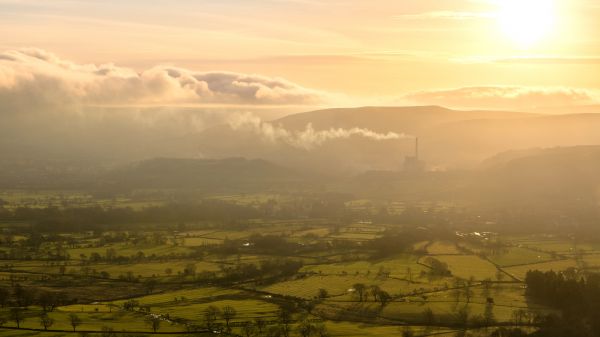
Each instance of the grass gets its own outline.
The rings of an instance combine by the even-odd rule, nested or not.
[[[137,255],[139,251],[142,252],[147,256],[153,256],[185,255],[192,252],[191,248],[169,245],[136,245],[114,244],[98,247],[91,247],[69,248],[68,247],[67,252],[72,259],[79,259],[82,254],[88,257],[95,252],[105,257],[107,249],[111,248],[115,249],[117,255],[129,257]]]
[[[539,252],[528,249],[516,247],[511,247],[513,248],[509,248],[508,252],[494,255],[490,255],[488,258],[495,263],[503,267],[508,266],[512,266],[516,265],[536,263],[541,262],[553,260],[549,253]]]
[[[153,313],[159,313],[163,315],[168,315],[172,318],[176,317],[200,323],[203,311],[211,305],[221,309],[228,306],[235,308],[237,315],[234,321],[245,321],[252,320],[259,317],[264,318],[275,317],[276,313],[280,308],[276,305],[265,301],[250,299],[244,299],[242,300],[222,300],[206,303],[182,305],[162,306],[151,309]]]
[[[80,274],[84,273],[83,267],[91,274],[103,272],[108,272],[111,278],[117,278],[130,272],[136,277],[140,276],[142,277],[167,276],[166,269],[172,269],[172,275],[176,275],[184,270],[188,264],[195,264],[197,273],[204,271],[218,272],[220,269],[218,264],[204,261],[184,260],[179,260],[174,262],[157,262],[130,264],[93,264],[82,266],[77,263],[66,266],[66,273],[71,274]],[[41,273],[58,274],[61,268],[57,265],[51,265],[36,261],[12,261],[13,269]]]
[[[431,255],[435,255],[456,254],[460,254],[460,253],[453,242],[436,241],[427,247],[427,252]]]
[[[141,314],[137,313],[121,311],[113,311],[112,313],[104,312],[93,313],[87,312],[77,312],[77,316],[81,319],[81,324],[77,330],[90,330],[99,331],[105,326],[110,327],[117,331],[127,330],[132,331],[146,331],[150,332],[149,328],[145,321],[145,316]],[[59,311],[55,310],[47,315],[54,320],[54,323],[50,329],[63,330],[72,330],[69,320],[69,314],[74,313],[67,311]],[[26,313],[27,319],[21,323],[21,327],[26,328],[38,329],[42,328],[39,321],[39,315],[41,311],[28,310]],[[171,326],[168,324],[163,324],[162,331],[181,331],[181,327]],[[8,322],[5,326],[14,327],[14,322]]]
[[[240,293],[240,290],[209,287],[204,288],[197,288],[181,290],[149,295],[141,297],[135,298],[141,305],[149,305],[153,306],[158,305],[170,305],[177,303],[184,305],[192,301],[207,299],[214,297],[226,295],[235,295]],[[125,300],[111,302],[111,304],[122,306]]]
[[[402,254],[384,260],[370,261],[359,261],[343,263],[338,263],[319,265],[312,265],[306,266],[300,271],[307,272],[311,272],[327,274],[340,274],[344,272],[348,274],[355,274],[357,273],[367,275],[367,274],[374,275],[382,268],[390,272],[390,276],[405,278],[407,275],[407,268],[411,268],[411,272],[415,275],[417,274],[424,268],[417,263],[418,256],[407,254]]]
[[[363,324],[346,322],[327,322],[326,325],[328,331],[331,336],[358,337],[363,337],[396,336],[400,336],[405,327],[401,326],[395,326],[391,325],[385,326],[380,326]],[[428,333],[437,332],[445,332],[450,330],[442,329],[434,329],[428,330],[423,327],[408,327],[416,336],[425,335],[427,331]]]
[[[457,255],[455,256],[438,256],[435,258],[447,264],[453,275],[460,278],[467,279],[473,277],[477,280],[494,279],[498,269],[491,263],[473,255]]]
[[[526,273],[530,270],[548,271],[552,270],[556,271],[560,271],[565,270],[571,267],[577,267],[575,261],[571,259],[566,259],[568,260],[563,260],[547,262],[526,265],[504,268],[505,271],[517,277],[521,280],[525,278]]]
[[[222,244],[223,240],[219,239],[215,239],[202,237],[192,237],[188,238],[184,238],[184,246],[189,247],[194,247],[210,245],[215,245]]]

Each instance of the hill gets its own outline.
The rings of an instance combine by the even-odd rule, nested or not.
[[[431,168],[451,169],[456,168],[475,168],[486,158],[501,152],[539,147],[573,146],[585,144],[600,144],[600,114],[547,115],[504,111],[463,111],[434,106],[418,107],[371,107],[321,110],[295,114],[270,122],[271,131],[305,136],[308,127],[314,133],[343,129],[360,128],[383,134],[391,132],[420,137],[422,159],[426,160]],[[311,149],[302,149],[273,139],[272,135],[263,135],[263,130],[236,128],[225,125],[209,129],[194,137],[192,141],[199,144],[202,153],[207,156],[241,156],[266,159],[279,164],[324,172],[342,172],[353,173],[371,170],[397,170],[402,167],[405,157],[414,153],[414,138],[409,136],[392,139],[375,140],[365,137],[356,136],[329,140]]]

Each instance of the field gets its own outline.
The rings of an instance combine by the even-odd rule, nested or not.
[[[386,224],[361,221],[343,224],[333,224],[321,218],[300,219],[253,219],[229,226],[207,222],[188,224],[150,226],[134,224],[135,230],[113,230],[101,232],[60,232],[32,248],[27,222],[4,222],[3,226],[11,235],[3,234],[1,249],[5,258],[0,261],[0,285],[10,291],[8,300],[16,304],[16,288],[24,287],[36,295],[55,292],[66,299],[50,310],[46,309],[35,298],[27,306],[18,330],[8,308],[0,309],[0,317],[7,317],[0,336],[77,336],[69,322],[71,315],[76,315],[80,321],[76,330],[97,332],[109,329],[119,332],[127,331],[146,336],[153,335],[152,319],[161,321],[156,330],[164,334],[211,330],[241,335],[243,325],[263,320],[265,330],[281,328],[282,313],[290,314],[288,323],[295,337],[301,321],[326,327],[329,336],[454,336],[461,325],[457,312],[464,309],[473,321],[491,312],[496,325],[508,325],[518,310],[543,315],[554,311],[528,298],[523,280],[529,270],[600,269],[600,253],[593,244],[572,242],[569,238],[536,236],[502,237],[496,234],[460,233],[442,238],[422,236],[390,254],[379,254],[377,243],[398,228]],[[125,198],[117,200],[98,200],[80,193],[27,195],[6,191],[5,197],[16,205],[53,206],[60,200],[70,200],[78,205],[120,202],[127,207],[144,201]],[[274,200],[291,202],[290,196],[254,194],[215,197],[237,205],[257,205]],[[346,205],[354,211],[373,213],[376,206],[368,200],[356,200]],[[52,321],[51,332],[24,330],[41,328],[41,318],[45,310]],[[474,323],[467,325],[471,336],[487,336],[486,332]],[[387,207],[404,209],[406,205],[390,203]],[[207,320],[207,312],[215,312],[213,323]],[[224,313],[232,308],[235,314],[226,319]]]

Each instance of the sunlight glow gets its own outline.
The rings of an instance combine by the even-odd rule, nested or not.
[[[498,6],[498,19],[501,29],[507,37],[516,43],[522,48],[528,48],[544,39],[549,37],[556,25],[556,5],[554,0],[502,0],[497,2]]]

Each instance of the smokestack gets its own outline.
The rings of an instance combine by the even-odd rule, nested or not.
[[[419,138],[417,137],[415,137],[415,157],[418,161],[419,157]]]

